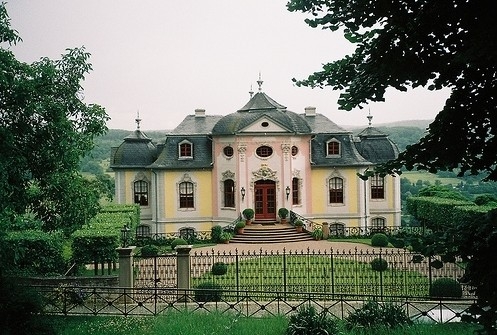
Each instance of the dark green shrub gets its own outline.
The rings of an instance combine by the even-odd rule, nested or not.
[[[223,233],[223,229],[220,225],[216,225],[211,228],[211,238],[212,242],[217,243],[221,242],[220,241],[221,234]]]
[[[404,239],[401,238],[391,237],[390,236],[389,241],[395,248],[403,248],[405,247],[405,243]]]
[[[374,258],[370,263],[372,270],[382,272],[380,271],[385,271],[388,267],[388,263],[385,259],[379,258]]]
[[[290,316],[288,327],[286,331],[286,335],[315,335],[326,334],[328,335],[339,334],[337,323],[331,316],[327,315],[325,311],[318,313],[313,306],[301,306],[296,313]]]
[[[375,301],[367,301],[362,308],[357,309],[346,317],[345,321],[347,330],[355,329],[370,328],[385,326],[383,327],[394,328],[403,325],[408,325],[412,323],[402,307],[390,303],[380,304]]]
[[[211,271],[213,275],[223,275],[227,273],[228,265],[223,262],[217,262],[213,264]]]
[[[371,239],[371,245],[377,247],[384,247],[388,246],[388,238],[385,234],[381,233],[377,233],[373,235]]]
[[[244,209],[242,213],[245,218],[245,219],[250,220],[252,220],[254,216],[255,213],[253,209],[251,208],[247,208],[245,209]]]
[[[178,238],[174,239],[171,243],[171,247],[173,250],[177,247],[175,246],[182,245],[188,245],[187,241],[181,238]]]
[[[210,282],[205,282],[198,285],[195,290],[194,294],[196,302],[214,302],[221,301],[222,295],[223,293],[222,288],[220,285]]]
[[[141,256],[144,257],[153,257],[158,255],[159,251],[159,247],[158,247],[154,245],[146,245],[141,248]]]
[[[430,297],[440,297],[461,298],[462,296],[462,288],[460,283],[455,280],[451,278],[438,278],[432,282],[429,292]]]
[[[278,216],[283,219],[286,219],[288,217],[289,211],[288,209],[284,208],[280,208],[278,211]]]

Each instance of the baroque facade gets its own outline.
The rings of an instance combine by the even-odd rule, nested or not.
[[[302,114],[294,113],[271,98],[261,90],[262,81],[258,81],[259,89],[241,109],[228,115],[207,115],[205,110],[197,109],[194,115],[189,115],[172,131],[163,138],[154,141],[141,131],[137,120],[137,129],[124,139],[120,146],[112,149],[110,166],[115,173],[116,201],[122,204],[138,203],[141,208],[141,225],[138,231],[142,234],[170,234],[185,230],[208,233],[214,225],[224,226],[233,222],[245,208],[255,209],[255,221],[276,222],[278,209],[283,207],[317,223],[327,222],[336,227],[388,227],[400,225],[400,178],[393,176],[376,176],[365,181],[357,176],[378,164],[397,157],[398,149],[389,137],[370,125],[355,136],[309,106]]]

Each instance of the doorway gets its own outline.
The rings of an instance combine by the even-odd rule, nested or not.
[[[268,180],[260,180],[255,183],[254,189],[255,193],[255,221],[263,220],[276,220],[276,185],[274,181]]]

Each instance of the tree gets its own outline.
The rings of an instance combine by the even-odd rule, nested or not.
[[[355,107],[362,107],[370,101],[383,101],[386,88],[391,87],[401,91],[422,86],[434,91],[446,87],[451,88],[451,93],[443,109],[429,127],[428,133],[417,143],[409,147],[395,160],[385,165],[383,172],[400,172],[401,166],[432,171],[460,168],[460,174],[486,172],[488,180],[497,180],[497,101],[497,27],[494,23],[495,5],[494,0],[480,0],[476,5],[473,1],[453,0],[432,1],[428,0],[413,1],[363,0],[290,0],[287,6],[290,11],[300,11],[312,14],[305,22],[311,26],[335,31],[343,28],[344,37],[357,46],[354,53],[339,60],[324,64],[322,70],[314,73],[304,80],[295,80],[297,85],[323,88],[328,85],[335,90],[342,90],[338,103],[341,109],[349,110]]]
[[[84,103],[82,97],[82,88],[80,84],[91,69],[88,59],[90,55],[82,48],[70,49],[58,60],[43,58],[36,62],[28,64],[18,61],[8,47],[21,41],[16,31],[10,28],[10,22],[6,9],[5,3],[0,3],[0,144],[0,217],[13,219],[17,215],[31,213],[43,221],[43,228],[48,231],[70,226],[69,231],[81,225],[98,212],[98,190],[78,174],[79,160],[92,149],[94,137],[105,134],[108,117],[103,108],[97,105]]]

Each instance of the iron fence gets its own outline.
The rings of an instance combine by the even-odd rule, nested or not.
[[[462,314],[469,314],[470,307],[476,302],[471,299],[449,300],[430,300],[412,299],[400,296],[392,296],[387,299],[380,299],[376,296],[360,295],[341,295],[326,293],[296,292],[291,300],[287,298],[281,291],[230,291],[222,290],[213,295],[211,290],[164,288],[148,288],[90,287],[68,286],[59,287],[41,286],[33,287],[39,292],[44,303],[44,309],[46,313],[56,315],[100,315],[147,316],[167,315],[169,311],[219,313],[224,314],[233,313],[239,316],[263,316],[290,315],[305,305],[312,305],[318,310],[337,318],[343,319],[362,306],[366,301],[375,300],[381,303],[388,302],[400,306],[411,319],[441,323],[455,321],[459,321]],[[215,299],[205,299],[205,297],[215,297]],[[266,299],[259,299],[262,295]]]
[[[455,281],[463,275],[464,270],[459,263],[445,263],[442,268],[432,266],[440,264],[437,257],[428,258],[404,249],[329,250],[319,251],[312,250],[288,251],[240,251],[236,250],[226,252],[210,251],[193,252],[190,256],[190,275],[192,287],[198,287],[203,283],[213,283],[228,291],[261,291],[280,292],[285,298],[289,298],[301,292],[324,293],[334,295],[372,295],[380,297],[397,296],[404,296],[420,298],[427,298],[434,281],[440,278],[450,278]],[[135,258],[135,281],[137,287],[176,287],[176,258],[174,254],[149,258]],[[213,275],[212,268],[215,263],[225,263],[227,270],[223,275]],[[462,284],[463,298],[473,298],[470,288]],[[372,263],[383,263],[379,269]]]

